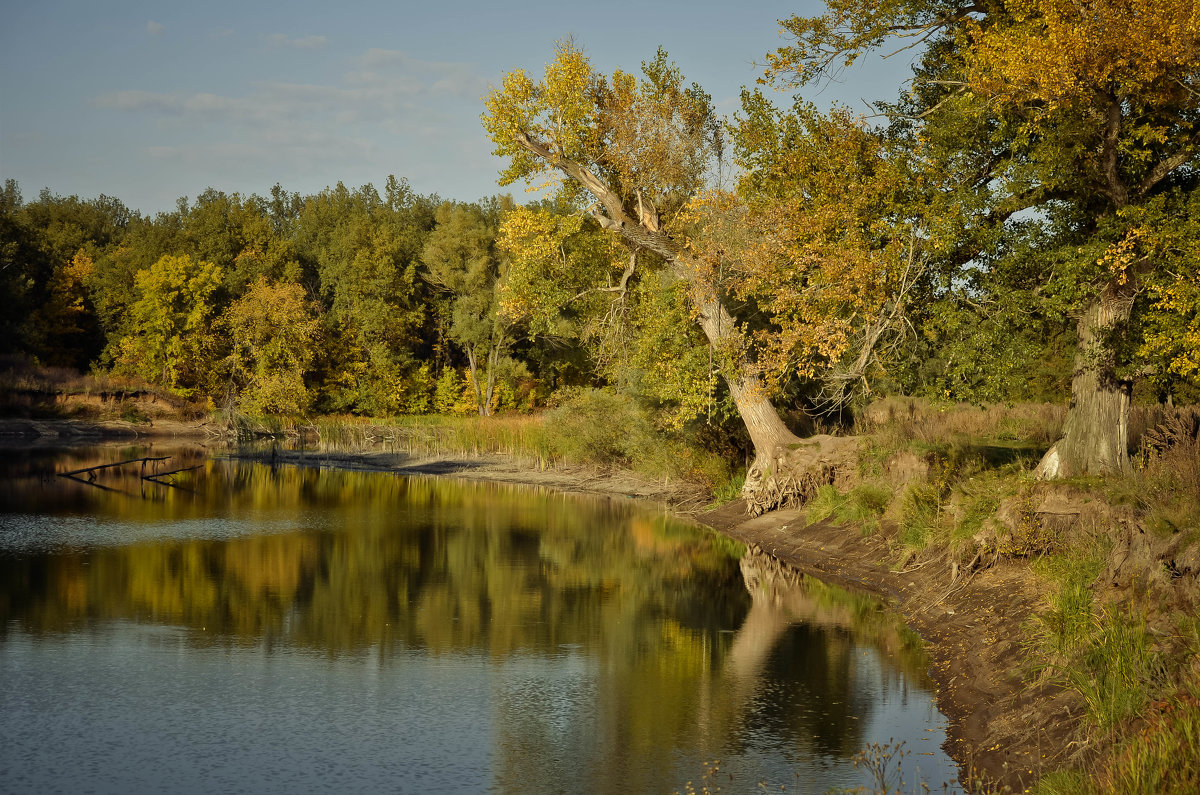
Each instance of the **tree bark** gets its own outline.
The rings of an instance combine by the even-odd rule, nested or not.
[[[759,379],[735,364],[735,370],[729,373],[725,367],[720,370],[749,434],[756,453],[756,464],[765,465],[781,456],[784,449],[800,440],[783,423]],[[719,351],[738,350],[742,344],[741,333],[736,321],[715,296],[690,280],[691,298],[697,309],[700,326],[714,349]],[[677,262],[670,262],[677,277],[686,278],[679,272],[696,271]]]
[[[498,363],[501,349],[504,344],[503,336],[497,336],[494,332],[489,346],[486,382],[485,415],[490,417],[495,388]]]
[[[1128,422],[1132,382],[1116,377],[1112,353],[1105,346],[1104,336],[1109,330],[1123,326],[1129,320],[1132,306],[1131,289],[1110,283],[1088,307],[1078,322],[1078,340],[1073,370],[1071,400],[1061,438],[1051,447],[1035,470],[1036,477],[1048,479],[1086,475],[1119,474],[1131,469],[1128,448]]]
[[[478,366],[473,345],[468,344],[463,346],[468,358],[468,365],[469,373],[475,396],[477,405],[477,409],[479,416],[487,416],[487,406],[483,399],[478,373]]]

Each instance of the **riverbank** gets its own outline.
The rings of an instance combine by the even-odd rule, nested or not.
[[[1197,617],[1200,549],[1190,531],[1193,483],[1165,478],[1170,469],[1148,467],[1138,480],[1035,485],[1013,456],[1024,447],[979,443],[932,448],[915,455],[879,434],[864,439],[863,482],[846,495],[824,494],[804,511],[781,509],[751,520],[738,501],[707,511],[708,490],[685,481],[655,480],[621,470],[542,465],[539,458],[403,451],[399,439],[371,433],[369,443],[345,451],[289,449],[278,439],[244,456],[277,463],[523,484],[569,492],[612,495],[653,501],[772,556],[779,566],[772,576],[793,581],[806,576],[883,597],[927,643],[940,708],[949,719],[947,751],[961,766],[963,784],[972,792],[1024,791],[1033,785],[1038,792],[1159,791],[1162,786],[1110,786],[1113,775],[1139,774],[1151,764],[1175,766],[1200,715],[1200,621]],[[1,444],[186,443],[228,454],[228,433],[204,421],[144,423],[0,420]],[[1105,713],[1109,688],[1137,690],[1120,709]],[[1160,462],[1182,472],[1191,470],[1164,452]],[[1167,745],[1140,757],[1146,742],[1159,742],[1165,733]],[[1145,668],[1127,673],[1128,655],[1138,655]],[[1193,753],[1180,767],[1191,777],[1197,768]],[[1194,792],[1186,783],[1168,791]],[[907,429],[898,439],[921,438]],[[1088,687],[1107,692],[1089,697]]]
[[[1041,596],[1038,584],[1023,564],[1003,563],[954,579],[950,561],[935,556],[901,569],[893,568],[892,527],[865,536],[859,528],[822,522],[806,525],[802,510],[782,510],[748,520],[739,501],[698,517],[702,523],[775,558],[783,566],[782,577],[812,576],[825,582],[877,595],[901,614],[908,625],[927,643],[939,708],[949,719],[947,751],[960,766],[962,784],[970,791],[1025,791],[1045,772],[1066,764],[1072,714],[1079,712],[1069,693],[1047,682],[1030,685],[1021,647]]]

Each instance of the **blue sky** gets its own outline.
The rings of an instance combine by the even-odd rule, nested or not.
[[[266,2],[211,0],[201,3],[0,0],[0,179],[16,178],[28,200],[45,186],[58,194],[91,198],[104,192],[147,214],[172,209],[180,196],[192,197],[210,186],[223,191],[266,194],[275,183],[307,195],[335,183],[381,185],[389,174],[407,178],[417,192],[466,201],[501,192],[495,181],[500,166],[479,124],[483,95],[511,69],[524,68],[539,75],[559,39],[571,34],[599,70],[634,70],[662,44],[690,79],[703,84],[725,114],[736,110],[740,86],[753,84],[766,53],[781,45],[778,18],[820,12],[821,2],[626,0],[584,3],[525,0],[519,3],[442,0],[382,2]],[[861,98],[891,97],[908,74],[907,63],[877,62],[848,71],[840,82],[809,94],[819,105],[838,100],[865,111]]]

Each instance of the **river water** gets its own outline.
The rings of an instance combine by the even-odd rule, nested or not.
[[[930,698],[921,643],[875,602],[810,581],[783,593],[747,588],[736,544],[640,504],[501,485],[208,459],[201,451],[107,447],[83,450],[5,450],[0,505],[0,788],[7,792],[602,792],[667,793],[693,790],[817,792],[878,784],[862,751],[875,745],[901,749],[888,768],[892,785],[941,791],[956,773],[941,749],[945,723]],[[72,481],[54,474],[148,454],[170,459],[108,469]],[[142,474],[195,467],[154,481]]]

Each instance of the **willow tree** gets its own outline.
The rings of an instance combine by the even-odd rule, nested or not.
[[[1165,262],[1138,241],[1148,236],[1139,207],[1188,186],[1200,163],[1200,12],[1191,0],[1016,0],[980,3],[969,0],[902,0],[881,4],[859,0],[830,0],[823,16],[790,18],[781,23],[795,41],[769,56],[768,75],[792,85],[804,85],[852,63],[865,52],[892,43],[901,49],[926,44],[908,112],[919,135],[944,142],[946,168],[984,189],[1004,217],[1023,207],[1057,218],[1076,254],[1064,256],[1047,282],[1074,298],[1078,337],[1070,406],[1061,439],[1049,450],[1038,471],[1048,477],[1127,470],[1131,368],[1122,367],[1116,342],[1127,334],[1132,311],[1149,278],[1160,274]]]
[[[768,475],[817,464],[825,447],[820,439],[809,456],[796,456],[801,441],[785,426],[749,360],[744,330],[723,304],[719,287],[710,277],[711,269],[693,244],[688,207],[705,187],[709,169],[722,150],[721,124],[706,93],[698,85],[687,86],[682,75],[661,49],[654,60],[644,63],[641,78],[617,69],[610,78],[594,71],[585,55],[569,41],[559,46],[541,81],[534,81],[521,69],[505,75],[502,86],[488,94],[483,120],[497,155],[509,160],[499,180],[503,186],[519,180],[552,182],[581,205],[588,194],[593,200],[587,210],[600,226],[618,236],[634,255],[657,257],[685,288],[696,319],[722,365],[721,373],[752,441],[756,455],[753,472]],[[749,488],[759,481],[750,476]]]

